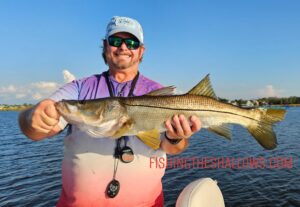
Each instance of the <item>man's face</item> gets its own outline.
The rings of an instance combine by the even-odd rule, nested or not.
[[[107,41],[104,46],[105,48],[106,46],[105,52],[107,63],[109,67],[112,67],[118,69],[126,69],[135,66],[137,67],[142,57],[144,51],[144,47],[142,46],[134,50],[129,50],[124,42],[122,43],[120,47],[118,47],[110,46]],[[128,33],[121,32],[113,35],[124,39],[129,38],[133,38],[134,36]]]

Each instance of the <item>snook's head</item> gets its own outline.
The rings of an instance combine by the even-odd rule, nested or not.
[[[117,99],[111,99],[110,98],[106,99],[81,101],[73,100],[65,100],[55,103],[56,108],[61,115],[69,123],[77,126],[82,129],[86,130],[92,128],[97,131],[100,131],[103,136],[111,136],[114,134],[113,130],[117,130],[123,126],[129,119],[125,107],[121,105]]]

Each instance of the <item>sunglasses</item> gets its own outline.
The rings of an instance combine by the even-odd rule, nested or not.
[[[129,50],[133,50],[137,49],[140,45],[140,42],[135,38],[128,38],[124,39],[120,37],[115,36],[111,36],[109,37],[108,38],[108,42],[110,46],[119,47],[121,46],[123,42],[124,42],[126,46]]]

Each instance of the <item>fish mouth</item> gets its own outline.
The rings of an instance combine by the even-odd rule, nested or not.
[[[62,115],[62,114],[71,113],[71,112],[66,103],[62,102],[57,102],[53,105],[55,105],[57,111]]]

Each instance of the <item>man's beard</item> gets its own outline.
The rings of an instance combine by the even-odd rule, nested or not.
[[[112,56],[108,54],[106,54],[106,58],[108,63],[112,64],[115,67],[113,68],[126,69],[138,63],[139,61],[139,59],[134,59],[133,61],[127,62],[117,60],[117,58],[110,57]]]

